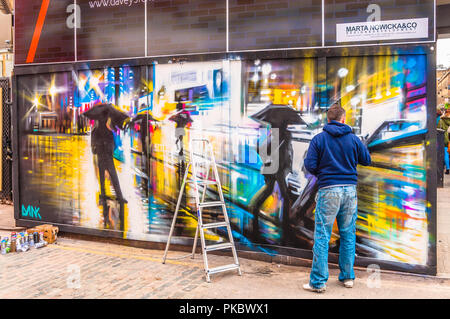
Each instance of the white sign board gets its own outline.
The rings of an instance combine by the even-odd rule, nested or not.
[[[410,19],[392,20],[368,22],[347,23],[343,24],[337,24],[336,29],[337,42],[354,42],[367,41],[390,40],[407,39],[428,38],[428,18],[420,18],[418,19]]]

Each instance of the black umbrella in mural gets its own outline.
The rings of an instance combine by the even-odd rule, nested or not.
[[[106,195],[105,184],[105,174],[107,171],[116,194],[116,199],[120,204],[120,215],[121,227],[123,227],[123,204],[128,202],[123,198],[117,173],[115,168],[113,155],[114,153],[114,136],[111,130],[116,128],[123,129],[127,119],[129,119],[129,116],[118,110],[111,104],[100,104],[85,112],[82,115],[97,122],[91,134],[91,145],[93,153],[97,156],[97,165],[99,170],[100,190],[101,188],[100,200],[104,208],[105,226],[107,219],[107,213],[111,206],[106,203],[112,199]]]
[[[285,127],[288,125],[303,124],[307,123],[302,119],[297,111],[291,107],[286,105],[270,104],[260,111],[250,116],[250,118],[256,121],[269,123],[273,128],[280,128]]]
[[[176,123],[176,128],[185,128],[188,124],[193,122],[193,121],[188,111],[183,110],[178,112],[170,117],[169,116],[169,120]]]
[[[92,120],[96,120],[100,122],[105,122],[110,121],[111,126],[116,127],[122,130],[126,119],[130,118],[128,115],[118,110],[111,104],[100,104],[95,106],[89,110],[81,114]]]
[[[175,136],[177,140],[176,141],[179,151],[179,155],[183,157],[183,137],[185,134],[185,127],[189,124],[193,122],[189,112],[185,110],[184,105],[180,102],[178,102],[177,107],[177,113],[176,113],[170,117],[169,116],[169,121],[175,122],[176,124]]]
[[[160,122],[154,118],[148,111],[143,111],[139,113],[128,122],[124,127],[128,128],[135,124],[140,124],[139,133],[142,147],[143,163],[146,163],[148,155],[149,155],[147,141],[150,146],[151,142],[151,137],[149,131],[151,126],[151,122]]]

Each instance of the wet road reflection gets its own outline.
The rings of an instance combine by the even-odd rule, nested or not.
[[[21,162],[22,178],[27,178],[27,183],[22,183],[22,191],[29,194],[29,205],[39,206],[42,220],[98,229],[122,230],[120,226],[120,205],[115,199],[114,190],[108,176],[106,180],[106,193],[111,198],[108,202],[108,210],[104,215],[104,207],[99,200],[100,191],[98,170],[90,146],[90,137],[85,135],[36,135],[24,136],[21,145],[23,155]],[[123,237],[131,239],[147,239],[156,236],[167,236],[172,220],[175,207],[173,192],[178,192],[179,187],[169,193],[152,188],[152,183],[148,183],[148,175],[156,182],[156,170],[163,168],[168,179],[159,180],[160,187],[178,183],[180,161],[169,164],[166,160],[164,164],[155,157],[150,161],[150,174],[146,175],[140,152],[132,151],[129,143],[130,139],[125,133],[121,147],[122,161],[114,160],[123,195],[128,202],[124,206]],[[193,237],[196,229],[196,212],[192,210],[193,204],[192,191],[187,187],[187,198],[183,201],[189,205],[181,208],[175,234],[184,237]],[[205,237],[209,240],[222,240],[217,234],[211,232]],[[215,218],[205,213],[205,221]],[[105,226],[105,217],[109,220]],[[47,199],[44,203],[41,198]],[[151,173],[155,169],[155,174]]]

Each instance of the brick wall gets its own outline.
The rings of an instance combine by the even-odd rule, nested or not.
[[[285,48],[309,46],[320,46],[322,43],[322,21],[321,0],[307,0],[303,1],[293,0],[230,0],[229,5],[230,50],[262,49],[279,48]]]
[[[229,47],[230,51],[322,46],[322,0],[229,0]],[[148,0],[147,11],[148,56],[217,52],[226,52],[226,0]],[[78,0],[81,10],[81,27],[77,32],[77,50],[78,60],[86,60],[141,57],[145,56],[145,5],[144,1],[127,5],[113,5],[90,8],[94,0]],[[381,20],[429,17],[429,40],[433,39],[433,0],[339,0],[325,0],[325,45],[336,45],[336,24],[366,21],[370,13],[366,11],[369,4],[375,3],[381,6]],[[67,17],[66,8],[73,0],[51,1],[37,50],[34,62],[48,62],[73,61],[75,57],[74,48],[74,31],[66,26]],[[41,5],[43,0],[22,0],[16,2],[16,64],[25,63]]]
[[[433,0],[353,0],[325,0],[325,45],[336,45],[336,24],[343,23],[362,22],[366,21],[368,17],[371,13],[367,13],[367,8],[369,4],[378,4],[381,8],[381,20],[392,20],[418,18],[424,18],[429,17],[429,40],[433,40],[433,12],[434,4]],[[410,38],[405,40],[394,40],[394,42],[407,42],[412,40]],[[385,43],[390,41],[381,41]]]
[[[65,10],[74,1],[68,0],[59,0],[57,1],[51,1],[48,10],[42,31],[34,60],[35,63],[44,62],[74,61],[74,30],[66,27],[66,20],[68,15]],[[21,64],[25,63],[33,36],[36,24],[41,7],[42,0],[22,0],[16,1],[15,14],[15,64]]]
[[[218,0],[155,0],[148,3],[148,53],[150,56],[155,55],[191,53],[213,52],[226,51],[226,1]]]
[[[89,3],[90,0],[78,0],[76,3],[80,5],[81,13],[81,28],[77,32],[77,46],[78,60],[103,59],[135,57],[145,56],[145,3],[141,3],[130,6],[117,6],[97,8],[90,8]]]

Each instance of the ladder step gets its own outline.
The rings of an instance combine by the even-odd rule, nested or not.
[[[202,185],[217,185],[218,183],[217,181],[205,180],[196,180],[197,184]],[[188,182],[193,183],[194,183],[194,180],[191,180]]]
[[[217,244],[206,246],[205,249],[207,251],[212,251],[226,249],[231,248],[233,247],[231,243],[220,243],[222,244]]]
[[[225,204],[224,202],[218,201],[212,201],[214,202],[209,202],[199,203],[199,207],[209,207],[220,206],[224,206]]]
[[[236,269],[238,269],[241,267],[237,264],[230,264],[228,265],[221,266],[214,268],[212,268],[207,271],[209,274],[213,274],[221,272],[228,271]]]
[[[200,227],[203,229],[207,229],[212,228],[225,227],[229,225],[225,222],[215,222],[217,223],[212,223],[204,224]]]

